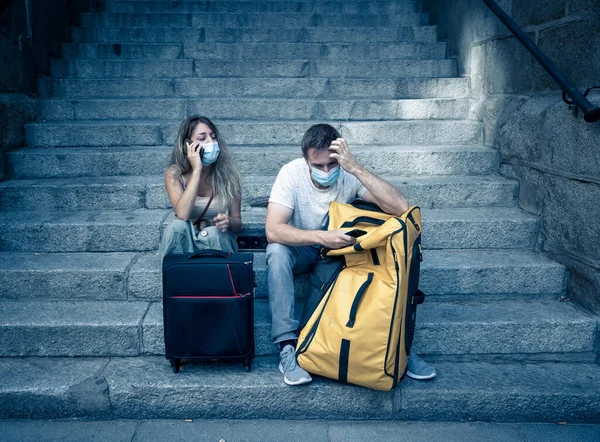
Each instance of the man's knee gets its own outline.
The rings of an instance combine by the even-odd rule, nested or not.
[[[268,243],[266,251],[266,260],[267,264],[271,269],[275,266],[291,266],[293,259],[293,253],[290,247],[282,244],[276,243]]]

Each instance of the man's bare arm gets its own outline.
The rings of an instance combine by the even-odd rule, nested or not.
[[[269,203],[267,211],[266,224],[266,232],[267,240],[272,243],[278,243],[294,247],[318,244],[334,249],[345,247],[354,243],[355,239],[345,234],[340,230],[325,231],[319,230],[302,230],[289,225],[293,212],[293,210],[276,203]]]
[[[338,138],[331,143],[330,150],[333,153],[329,157],[336,159],[344,170],[353,175],[364,185],[367,191],[363,197],[365,200],[376,203],[387,213],[396,215],[400,215],[406,211],[409,207],[408,202],[402,192],[386,181],[376,176],[365,169],[356,161],[349,149],[346,140],[342,138]]]
[[[408,202],[404,195],[398,189],[388,182],[378,177],[364,169],[362,167],[355,175],[358,180],[364,185],[367,191],[363,196],[363,199],[377,204],[387,213],[399,216],[408,210],[409,206]]]

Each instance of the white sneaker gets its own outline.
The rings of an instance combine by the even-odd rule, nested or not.
[[[418,355],[411,353],[408,358],[407,371],[406,373],[408,377],[418,380],[425,380],[434,378],[436,376],[436,372],[434,368],[421,359]]]
[[[286,345],[280,353],[280,359],[279,370],[284,376],[284,382],[288,385],[292,386],[306,384],[312,381],[312,379],[308,372],[307,372],[298,365],[296,361],[296,355],[295,348],[291,345]]]

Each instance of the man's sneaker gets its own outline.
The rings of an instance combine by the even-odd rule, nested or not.
[[[295,350],[292,345],[286,345],[280,353],[280,359],[279,370],[284,376],[284,382],[288,385],[300,385],[308,383],[312,381],[312,379],[308,372],[303,369],[297,364]]]
[[[418,380],[425,380],[434,378],[436,376],[436,372],[434,368],[421,359],[418,355],[411,353],[408,358],[407,371],[406,373],[410,378]]]

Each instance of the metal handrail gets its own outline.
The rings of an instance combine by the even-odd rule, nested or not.
[[[568,104],[574,104],[583,111],[585,122],[595,122],[600,120],[600,107],[596,107],[589,102],[586,97],[590,90],[595,87],[588,88],[587,92],[582,94],[573,83],[540,49],[506,13],[494,0],[482,0],[526,48],[559,85],[563,91],[563,100]],[[573,101],[567,101],[567,94]]]

